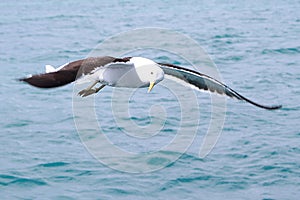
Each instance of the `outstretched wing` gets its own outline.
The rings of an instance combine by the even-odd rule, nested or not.
[[[77,60],[79,61],[72,62],[67,65],[62,69],[58,71],[48,73],[33,75],[29,77],[18,79],[21,81],[27,82],[29,84],[36,87],[43,88],[50,88],[62,86],[72,82],[76,79],[77,73],[83,61],[84,60]]]
[[[178,78],[184,81],[189,84],[193,85],[201,90],[205,90],[207,91],[214,92],[234,98],[245,101],[258,107],[271,110],[276,109],[278,109],[282,107],[281,105],[269,106],[262,105],[255,102],[241,95],[226,85],[215,79],[207,75],[200,73],[196,71],[184,68],[171,64],[162,63],[158,63],[161,67],[163,69],[164,73],[173,77]]]
[[[26,82],[36,87],[43,88],[50,88],[57,87],[65,85],[74,81],[80,77],[84,74],[88,74],[92,72],[99,67],[101,67],[113,62],[125,62],[129,59],[126,58],[122,59],[107,56],[103,57],[93,57],[75,61],[65,65],[65,66],[57,71],[52,72],[43,74],[39,74],[24,78],[18,80]]]

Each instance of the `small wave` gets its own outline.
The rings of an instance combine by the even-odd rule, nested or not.
[[[0,185],[6,185],[4,186],[13,185],[30,186],[34,186],[49,185],[45,181],[39,178],[31,178],[19,177],[10,175],[0,174]]]
[[[183,184],[194,182],[203,181],[208,181],[215,180],[216,178],[216,177],[209,175],[200,175],[202,176],[186,177],[180,177],[173,180],[171,180],[162,185],[159,189],[161,191],[163,191],[171,189],[179,186]]]
[[[244,59],[244,56],[231,56],[227,57],[221,60],[232,61],[240,61]]]
[[[13,180],[17,178],[17,177],[9,175],[1,174],[0,175],[0,185],[6,186],[7,185]]]
[[[153,166],[158,165],[165,165],[171,162],[172,161],[166,158],[160,157],[157,157],[149,159],[147,163],[150,165],[155,165]]]
[[[262,54],[296,54],[300,53],[300,47],[295,47],[293,48],[287,48],[271,49],[264,49],[262,52]]]
[[[74,50],[62,50],[57,53],[62,54],[74,54],[75,55],[79,53],[77,52],[82,53],[88,53],[92,51],[92,49],[88,48],[84,48],[86,49]]]
[[[88,17],[89,16],[81,15],[69,15],[62,14],[58,15],[55,15],[42,17],[38,16],[40,17],[30,17],[22,18],[20,22],[20,23],[23,22],[36,22],[51,21],[66,20],[83,19]]]
[[[266,171],[276,169],[279,167],[268,165],[265,166],[264,167],[263,165],[262,170]]]
[[[36,185],[37,186],[46,185],[48,184],[44,181],[40,179],[36,179],[24,178],[19,178],[15,180],[10,182],[8,185],[13,184],[18,184],[24,186],[32,186]]]
[[[5,128],[21,127],[23,127],[29,125],[31,122],[32,121],[20,120],[22,121],[7,124],[6,126],[5,124]]]
[[[105,190],[107,191],[107,192],[111,194],[116,194],[121,195],[119,194],[123,195],[122,194],[124,195],[135,194],[135,192],[132,192],[128,190],[117,188],[110,188]]]
[[[214,39],[218,39],[229,38],[238,38],[241,36],[234,34],[223,34],[221,35],[217,35],[213,36]]]
[[[300,106],[288,106],[290,107],[286,106],[281,109],[284,111],[299,111],[300,110]]]
[[[262,184],[262,186],[270,186],[280,184],[282,184],[282,180],[278,179],[276,180],[268,181],[264,181]]]
[[[49,163],[41,164],[38,166],[43,167],[57,167],[69,165],[69,163],[63,162],[53,162]]]
[[[190,177],[185,177],[177,178],[176,180],[183,183],[187,183],[195,181],[200,181],[204,180],[207,181],[215,178],[214,176],[208,175],[200,175],[202,176]]]

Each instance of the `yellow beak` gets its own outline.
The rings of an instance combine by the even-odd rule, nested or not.
[[[148,88],[148,93],[151,91],[154,86],[155,82],[150,82],[150,84]]]

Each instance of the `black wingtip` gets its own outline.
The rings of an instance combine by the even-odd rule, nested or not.
[[[26,82],[26,79],[28,78],[19,78],[14,80],[17,80],[15,81]]]
[[[282,105],[273,105],[275,106],[266,107],[265,105],[265,109],[271,110],[275,110],[283,108],[282,107]]]
[[[19,78],[15,79],[16,81],[23,82],[27,83],[31,85],[30,82],[30,80],[32,76],[27,77]]]
[[[282,107],[282,105],[278,105],[268,106],[260,104],[257,103],[244,97],[241,95],[239,95],[239,97],[249,103],[258,107],[268,110],[274,110],[281,109]]]
[[[21,78],[16,78],[15,81],[20,82],[27,82],[28,77],[25,77]]]

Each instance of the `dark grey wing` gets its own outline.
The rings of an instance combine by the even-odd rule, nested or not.
[[[41,74],[33,75],[29,77],[18,79],[21,81],[27,82],[29,84],[36,87],[43,88],[50,88],[62,86],[72,82],[76,79],[77,73],[80,67],[83,62],[83,60],[79,60],[70,63],[60,70],[55,72]]]
[[[92,72],[97,68],[108,64],[112,62],[116,62],[117,59],[113,57],[106,56],[104,57],[93,57],[75,61],[68,64],[58,71],[52,72],[51,73],[39,74],[24,78],[18,79],[21,81],[27,82],[29,84],[36,87],[43,88],[50,88],[62,86],[72,82],[79,78],[84,74],[88,74]]]
[[[187,83],[192,85],[200,89],[200,90],[204,90],[217,93],[241,100],[243,100],[258,107],[271,110],[276,109],[278,109],[282,107],[281,105],[269,106],[262,105],[252,101],[245,97],[241,95],[226,85],[215,79],[211,77],[193,70],[188,69],[180,67],[175,65],[163,63],[158,63],[161,67],[163,69],[164,73],[173,77],[179,78]]]
[[[81,61],[83,61],[79,67],[70,65],[70,67],[67,66],[61,69],[64,70],[77,70],[77,78],[79,78],[84,74],[89,74],[93,72],[95,70],[100,67],[102,67],[110,63],[118,62],[119,60],[123,60],[121,59],[108,56],[105,56],[101,57],[90,57],[83,60]]]

